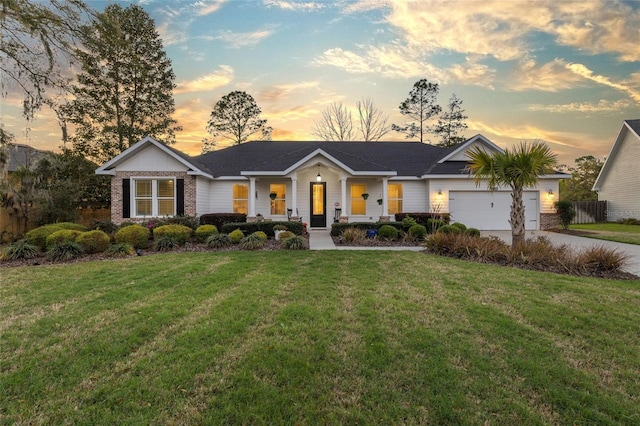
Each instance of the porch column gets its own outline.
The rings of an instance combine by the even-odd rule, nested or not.
[[[292,184],[291,207],[292,211],[291,221],[297,221],[298,219],[297,204],[297,174],[293,174],[291,178]]]
[[[381,223],[382,222],[389,221],[390,219],[388,212],[388,177],[383,177],[382,180],[382,214],[380,218]]]
[[[256,181],[255,177],[249,177],[248,204],[248,209],[247,222],[255,222],[256,220],[255,206],[256,202]]]
[[[339,218],[339,223],[344,223],[348,222],[349,218],[349,213],[350,213],[347,209],[347,176],[343,174],[340,176],[341,190],[341,214]]]

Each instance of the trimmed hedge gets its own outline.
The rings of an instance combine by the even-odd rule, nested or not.
[[[25,236],[28,243],[37,247],[43,251],[46,249],[46,238],[53,233],[65,229],[57,225],[45,225],[27,232]]]
[[[276,221],[270,222],[255,222],[233,223],[228,223],[222,226],[222,228],[218,228],[223,233],[229,234],[236,229],[240,229],[247,235],[260,231],[264,232],[268,236],[274,237],[274,232],[273,227],[277,225],[284,225],[290,231],[297,235],[301,235],[303,230],[303,225],[301,222],[283,221],[280,222]]]
[[[207,214],[204,214],[199,217],[200,225],[214,225],[218,230],[222,230],[223,225],[227,223],[246,223],[246,214],[238,213],[211,213]]]
[[[83,248],[84,252],[89,254],[96,253],[104,252],[109,247],[110,243],[110,239],[109,235],[104,232],[100,230],[92,230],[81,234],[76,238],[76,242]]]
[[[418,212],[412,213],[406,213],[402,212],[395,214],[395,220],[400,223],[405,217],[409,216],[415,219],[416,223],[422,225],[427,226],[428,223],[428,219],[442,219],[447,225],[451,219],[449,213],[422,213]]]
[[[116,243],[127,243],[131,245],[137,249],[144,249],[148,247],[149,243],[149,239],[150,233],[149,229],[141,225],[137,224],[133,224],[120,229],[115,233],[114,239]]]
[[[210,236],[218,233],[216,226],[212,225],[200,225],[194,232],[197,241],[204,244]]]
[[[395,227],[399,231],[403,231],[403,226],[402,222],[354,222],[352,223],[336,223],[332,224],[331,231],[331,236],[340,236],[344,230],[351,228],[362,229],[360,230],[374,229],[379,230],[383,226],[387,225]]]
[[[170,224],[168,225],[163,225],[158,227],[153,230],[154,239],[159,239],[163,237],[170,237],[176,240],[176,244],[183,244],[190,239],[191,235],[193,231],[190,227],[184,225],[176,224]]]
[[[46,237],[46,248],[49,249],[58,244],[66,242],[74,242],[78,236],[82,234],[82,231],[71,229],[62,229],[51,234]]]

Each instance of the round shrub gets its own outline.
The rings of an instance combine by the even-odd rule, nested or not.
[[[264,241],[256,232],[249,235],[241,240],[239,244],[242,250],[258,250],[264,248],[266,239]]]
[[[164,235],[156,240],[154,244],[154,249],[157,251],[171,251],[180,246],[179,242],[172,236],[168,235]]]
[[[427,219],[427,229],[429,233],[435,233],[438,229],[446,224],[443,220],[439,219],[436,219],[431,218]]]
[[[305,250],[306,246],[304,238],[295,235],[285,239],[281,243],[281,247],[288,250]]]
[[[176,240],[177,244],[183,244],[188,241],[192,233],[192,229],[184,225],[176,224],[170,224],[164,225],[158,227],[153,230],[154,239],[158,239],[164,237],[171,237]]]
[[[63,229],[53,233],[46,237],[46,245],[47,249],[48,249],[59,243],[69,241],[74,242],[78,236],[82,234],[82,231],[67,229]]]
[[[427,231],[426,227],[422,225],[417,224],[410,227],[408,232],[409,236],[415,240],[422,240],[426,237]]]
[[[109,246],[110,242],[110,237],[104,232],[100,230],[95,230],[91,231],[85,232],[77,236],[76,242],[80,244],[83,249],[85,253],[91,254],[104,252]]]
[[[230,233],[229,236],[229,237],[234,244],[238,244],[244,237],[244,236],[243,232],[239,229],[236,229]]]
[[[74,230],[84,232],[85,232],[89,229],[86,226],[79,224],[71,222],[61,222],[53,224],[63,229]]]
[[[74,241],[67,240],[54,244],[47,252],[47,259],[54,261],[64,261],[76,259],[82,256],[83,253],[82,248],[79,244]]]
[[[295,235],[293,232],[289,231],[284,231],[280,233],[279,232],[278,239],[280,241],[282,241],[288,238],[295,236]]]
[[[233,244],[231,239],[230,239],[229,235],[225,234],[213,234],[206,240],[206,245],[211,248],[224,248],[229,246]]]
[[[198,227],[195,231],[195,236],[197,241],[201,243],[206,242],[210,236],[218,233],[218,228],[214,225],[210,225],[202,225]]]
[[[276,224],[278,225],[274,225],[273,228],[274,231],[286,231],[288,230],[286,226],[281,224]]]
[[[63,228],[56,225],[46,225],[34,229],[26,233],[25,237],[28,243],[37,247],[43,251],[46,249],[46,238],[53,233],[57,231],[63,230]]]
[[[417,223],[415,219],[409,216],[405,216],[407,217],[403,218],[402,223],[403,229],[409,229],[409,228]]]
[[[132,224],[134,225],[129,225],[117,231],[114,237],[115,243],[127,243],[137,249],[143,249],[148,247],[150,233],[149,229],[141,225],[137,224]]]
[[[11,261],[16,260],[31,259],[38,256],[38,248],[34,245],[30,244],[24,239],[23,239],[11,244],[5,249],[0,254],[0,259],[4,261]]]
[[[453,227],[458,228],[461,232],[461,233],[465,231],[468,228],[462,223],[457,222],[450,225]]]
[[[388,225],[385,225],[381,226],[378,232],[378,238],[389,241],[394,240],[398,238],[398,231],[394,226]]]
[[[130,244],[126,243],[117,243],[109,246],[106,251],[106,254],[111,257],[124,257],[133,255],[135,253],[135,249]]]
[[[472,228],[467,228],[464,232],[466,235],[474,237],[478,237],[481,235],[480,231],[476,228],[470,227]]]
[[[455,227],[451,225],[444,225],[439,228],[438,229],[436,233],[451,234],[459,234],[462,232],[459,227]]]
[[[268,237],[266,233],[262,231],[257,231],[252,234],[252,235],[256,235],[259,239],[265,242],[268,240]]]

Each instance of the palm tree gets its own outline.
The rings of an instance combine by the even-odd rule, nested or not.
[[[557,158],[546,144],[539,142],[528,143],[523,141],[519,146],[500,152],[489,153],[479,147],[469,150],[466,155],[469,159],[468,168],[478,186],[486,180],[491,191],[495,188],[501,186],[511,188],[512,202],[510,212],[510,222],[512,233],[512,248],[525,240],[525,213],[523,199],[523,191],[525,187],[534,187],[542,175],[552,172],[554,167],[557,163]]]

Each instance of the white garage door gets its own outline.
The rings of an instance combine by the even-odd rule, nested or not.
[[[509,222],[511,202],[511,193],[507,191],[486,192],[482,191],[449,191],[449,209],[452,223],[457,222],[463,223],[468,227],[473,227],[483,230],[511,230]],[[538,192],[528,191],[523,194],[525,210],[525,229],[530,230],[538,230],[538,211],[539,213]]]

